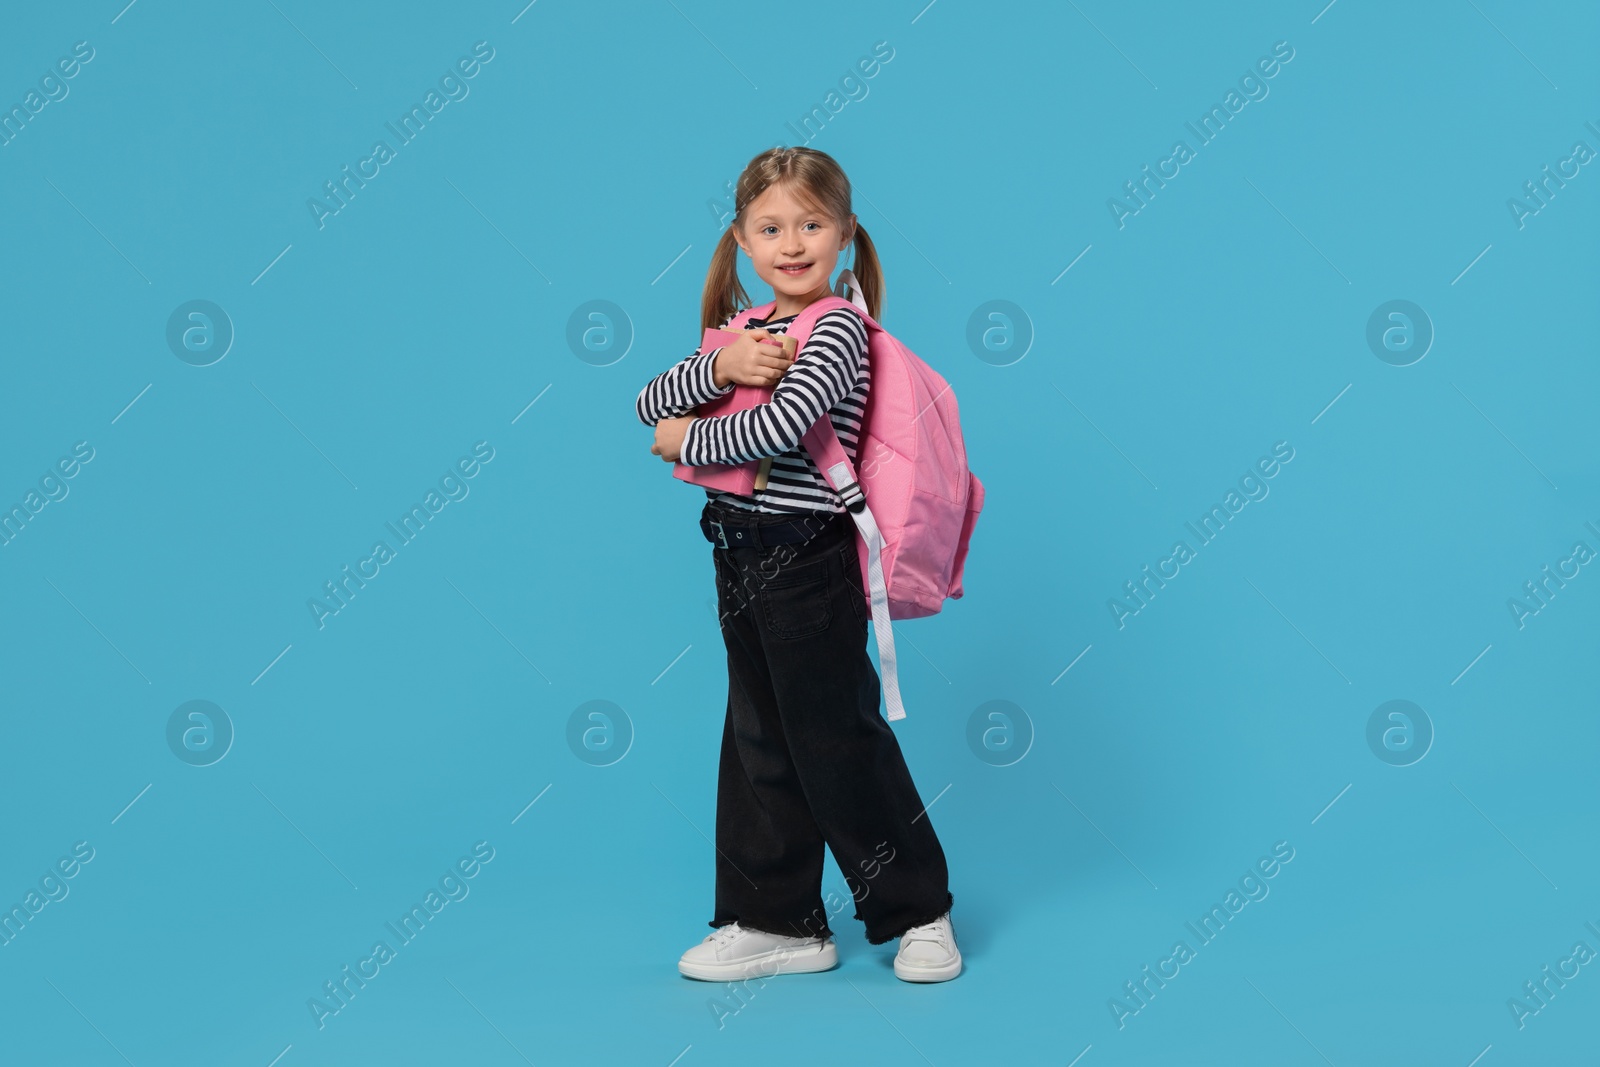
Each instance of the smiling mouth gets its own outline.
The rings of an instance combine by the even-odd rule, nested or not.
[[[790,264],[777,266],[777,269],[786,274],[793,276],[801,274],[810,269],[812,263],[803,263],[801,264]]]

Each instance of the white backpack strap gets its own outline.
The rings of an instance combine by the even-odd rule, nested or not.
[[[825,479],[839,493],[867,548],[867,572],[872,621],[878,645],[882,688],[887,720],[894,721],[905,718],[898,680],[897,665],[885,578],[882,565],[883,537],[857,480],[856,471],[838,437],[828,413],[824,412],[802,437],[802,443]],[[832,306],[823,298],[801,312],[787,332],[803,346],[819,317]],[[853,273],[846,270],[840,274],[840,288],[850,292],[850,299],[867,323],[871,323]]]
[[[867,573],[872,620],[878,646],[882,686],[887,720],[896,721],[905,717],[898,680],[897,665],[885,578],[882,563],[883,537],[857,480],[855,471],[826,412],[803,438],[803,442],[831,486],[839,493],[867,548]]]
[[[885,582],[882,565],[882,535],[846,460],[829,468],[829,480],[838,487],[848,503],[852,493],[860,499],[860,508],[850,512],[868,549],[868,573],[872,619],[877,638],[887,720],[894,721],[905,717],[898,681],[896,657]]]

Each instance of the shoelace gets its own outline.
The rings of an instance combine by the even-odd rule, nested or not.
[[[948,928],[941,919],[931,923],[910,928],[901,938],[905,941],[926,941],[933,942],[946,949],[950,947],[947,932]]]
[[[735,922],[716,928],[710,936],[711,943],[718,948],[724,948],[736,938],[749,931],[741,927]],[[822,942],[822,937],[808,938],[801,938],[792,939],[796,945],[811,942]]]
[[[713,944],[719,947],[724,947],[743,932],[736,922],[716,928],[711,937]]]

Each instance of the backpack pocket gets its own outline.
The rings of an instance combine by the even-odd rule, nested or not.
[[[963,594],[964,564],[968,553],[970,540],[978,517],[984,503],[984,488],[976,475],[969,472],[969,496],[965,515],[952,567],[948,597],[952,599],[960,598]]]

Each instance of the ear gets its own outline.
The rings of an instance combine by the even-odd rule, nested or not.
[[[845,227],[840,247],[840,252],[846,248],[854,241],[857,224],[857,217],[853,212],[849,217]]]
[[[729,224],[729,230],[733,235],[738,246],[749,258],[751,255],[750,249],[743,235],[742,228],[737,220]]]

